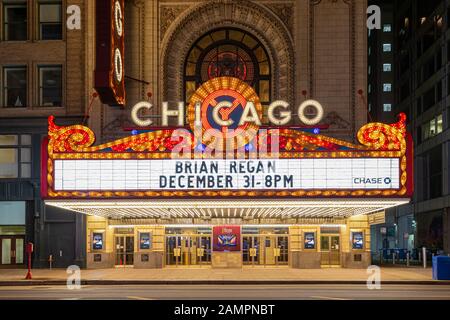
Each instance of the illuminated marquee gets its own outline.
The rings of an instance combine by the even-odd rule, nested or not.
[[[357,136],[360,144],[354,144],[317,134],[312,134],[297,128],[279,128],[256,131],[255,135],[247,142],[245,156],[235,159],[235,150],[221,150],[212,157],[206,152],[197,152],[203,140],[191,131],[181,130],[182,134],[174,135],[179,129],[170,128],[142,133],[104,144],[95,146],[95,135],[89,128],[80,125],[60,127],[55,124],[53,116],[49,118],[49,139],[43,150],[44,175],[47,183],[42,185],[42,196],[47,199],[107,199],[222,198],[331,198],[409,198],[413,192],[412,177],[412,143],[405,127],[406,116],[402,113],[398,122],[394,124],[370,123],[360,129]],[[261,155],[257,151],[270,145],[277,140],[277,148]],[[230,97],[230,93],[219,88],[215,99],[221,100],[223,96]],[[191,153],[181,153],[173,152],[180,144]]]

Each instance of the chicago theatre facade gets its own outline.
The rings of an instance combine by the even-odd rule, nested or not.
[[[395,124],[368,123],[364,90],[367,86],[366,30],[366,0],[241,1],[237,0],[190,1],[96,0],[76,2],[82,5],[84,36],[80,41],[85,62],[82,66],[87,121],[60,122],[59,115],[48,114],[48,135],[42,139],[40,187],[44,211],[76,217],[72,226],[76,236],[69,242],[75,249],[72,260],[88,268],[108,268],[116,266],[133,266],[137,268],[164,268],[188,266],[209,266],[213,268],[239,268],[249,266],[312,268],[335,266],[352,268],[367,267],[371,261],[371,225],[384,223],[384,209],[409,202],[413,190],[412,139],[406,130],[404,114]],[[40,235],[41,261],[56,248],[58,244],[48,242]],[[215,129],[222,137],[207,134]]]

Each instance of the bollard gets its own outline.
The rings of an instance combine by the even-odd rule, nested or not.
[[[408,250],[406,257],[407,261],[407,265],[409,268],[410,264],[410,254]]]
[[[396,254],[394,251],[392,255],[393,265],[395,265],[395,262]]]
[[[31,267],[32,262],[31,261],[31,256],[34,250],[34,246],[33,243],[29,242],[29,244],[28,242],[25,248],[28,256],[28,271],[25,279],[27,280],[31,280],[32,278]]]
[[[425,268],[427,267],[427,263],[426,248],[424,247],[423,246],[422,251],[423,263],[423,267]]]

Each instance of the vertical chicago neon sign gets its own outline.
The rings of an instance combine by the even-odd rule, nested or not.
[[[124,0],[96,0],[96,57],[95,80],[95,87],[103,104],[124,106],[126,98],[125,92],[124,73]]]

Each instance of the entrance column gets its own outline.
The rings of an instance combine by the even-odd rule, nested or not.
[[[242,247],[241,226],[213,226],[213,235],[212,268],[242,268],[243,263],[242,260]]]
[[[292,268],[305,269],[316,269],[321,267],[321,256],[319,244],[320,228],[312,226],[310,227],[291,226],[289,229],[289,235],[290,265]]]
[[[341,253],[341,266],[347,268],[367,268],[371,263],[370,240],[370,227],[367,215],[356,215],[358,216],[349,217],[346,222],[346,227],[341,229],[341,244],[342,248]]]

